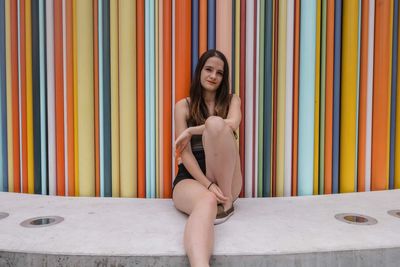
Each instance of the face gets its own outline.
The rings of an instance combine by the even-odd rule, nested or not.
[[[224,63],[220,58],[216,57],[211,57],[207,59],[207,60],[201,71],[201,75],[200,78],[201,84],[204,90],[209,91],[216,91],[219,87],[223,78],[224,64]]]

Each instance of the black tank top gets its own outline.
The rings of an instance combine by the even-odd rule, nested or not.
[[[192,135],[191,142],[191,147],[192,151],[199,151],[204,150],[202,140],[202,135]],[[198,126],[191,123],[188,121],[187,120],[188,127],[191,127]],[[189,108],[189,102],[187,97],[186,100],[187,103]]]

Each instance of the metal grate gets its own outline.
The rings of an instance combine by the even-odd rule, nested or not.
[[[20,224],[21,226],[29,228],[35,228],[51,226],[59,223],[63,221],[64,219],[63,217],[57,216],[46,216],[42,217],[37,217],[28,219],[24,221]]]
[[[351,213],[343,213],[339,214],[336,214],[335,217],[339,221],[351,224],[360,225],[372,225],[377,224],[377,220],[369,216],[359,214]]]

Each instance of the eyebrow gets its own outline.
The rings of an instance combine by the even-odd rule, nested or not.
[[[203,67],[207,68],[205,67],[213,68],[215,68],[210,65],[206,65]],[[223,73],[223,69],[217,69],[217,71],[219,71]]]

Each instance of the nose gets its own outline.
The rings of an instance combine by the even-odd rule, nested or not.
[[[217,78],[216,77],[216,73],[217,72],[213,71],[210,73],[210,77],[213,79]]]

